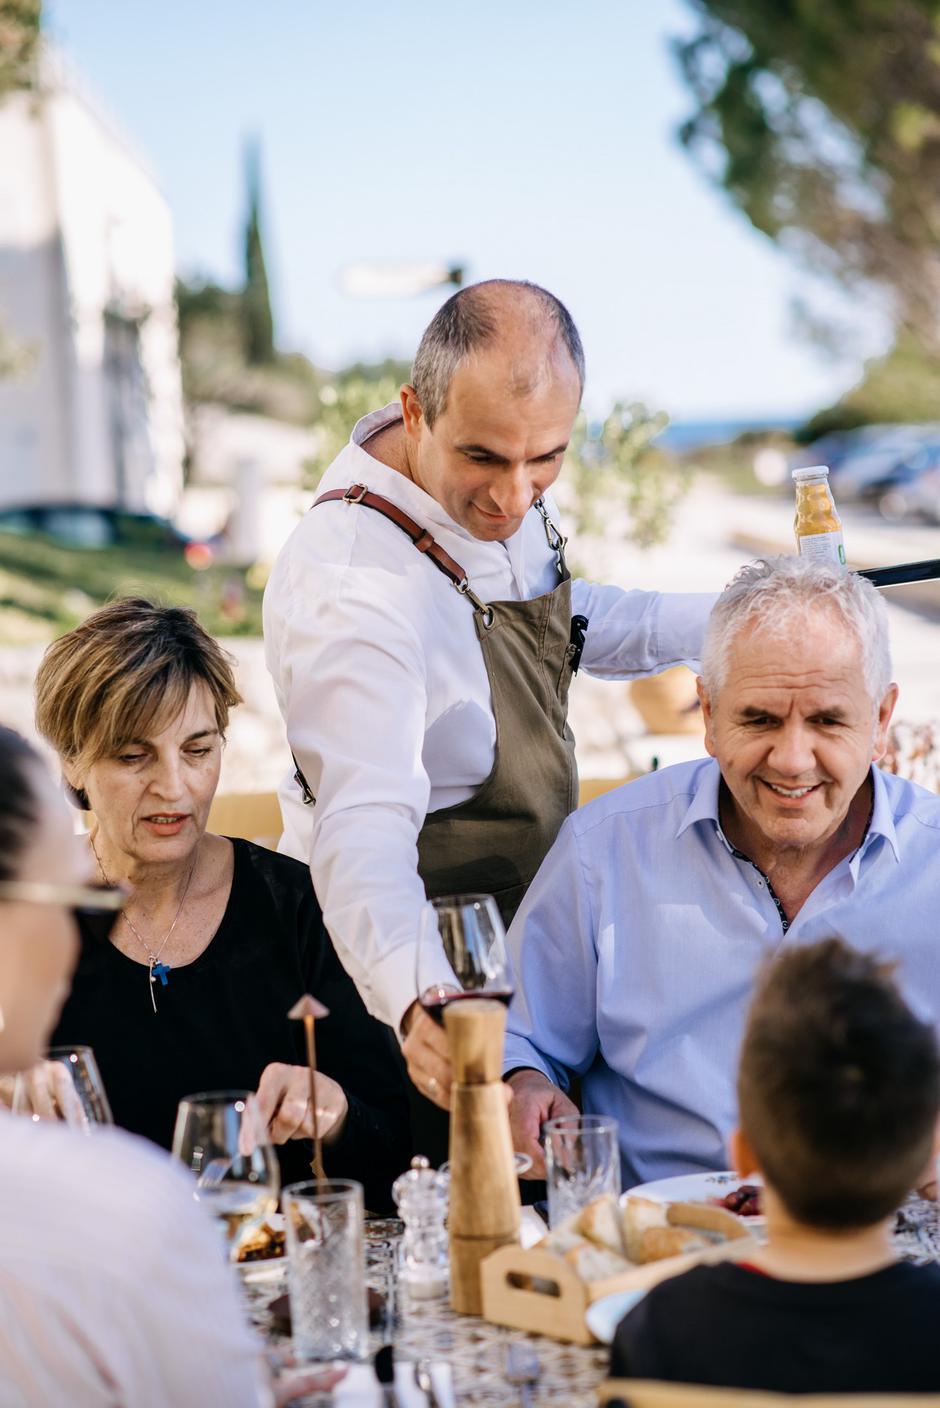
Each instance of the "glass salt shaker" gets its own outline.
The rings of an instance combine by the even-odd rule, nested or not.
[[[414,1300],[428,1300],[446,1295],[449,1287],[449,1260],[446,1221],[448,1202],[448,1181],[432,1169],[426,1156],[416,1156],[412,1161],[410,1170],[399,1177],[393,1185],[392,1193],[405,1228],[398,1249],[398,1282]]]

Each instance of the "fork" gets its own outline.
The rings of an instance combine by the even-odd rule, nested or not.
[[[508,1346],[506,1364],[506,1377],[508,1382],[518,1388],[520,1402],[523,1408],[534,1408],[533,1390],[538,1382],[541,1370],[538,1355],[534,1350],[523,1344],[512,1343]]]
[[[442,1408],[435,1392],[429,1361],[423,1359],[414,1363],[414,1376],[417,1387],[425,1396],[428,1408]]]

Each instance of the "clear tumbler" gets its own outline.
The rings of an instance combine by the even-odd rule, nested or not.
[[[282,1205],[285,1217],[293,1345],[299,1359],[315,1361],[364,1358],[368,1348],[368,1320],[365,1270],[362,1185],[349,1181],[314,1180],[287,1186],[282,1193]]]
[[[617,1120],[595,1115],[570,1115],[547,1121],[543,1127],[548,1192],[549,1224],[552,1229],[602,1194],[620,1195],[620,1165]]]

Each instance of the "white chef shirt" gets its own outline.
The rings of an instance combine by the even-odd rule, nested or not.
[[[280,791],[285,830],[280,849],[309,863],[327,929],[370,1011],[396,1028],[416,994],[415,945],[426,894],[418,873],[417,838],[427,813],[470,799],[492,770],[496,732],[488,681],[470,604],[398,527],[373,510],[336,502],[308,511],[279,554],[263,599],[266,655],[291,747],[316,798],[316,807],[304,806],[296,783],[287,778]],[[518,532],[504,542],[478,541],[417,485],[364,450],[364,441],[402,416],[397,401],[363,418],[321,481],[318,493],[359,483],[391,500],[424,527],[464,569],[474,592],[485,601],[532,599],[558,586],[557,560],[538,512],[530,510]],[[713,595],[668,595],[600,586],[579,580],[572,582],[572,611],[590,619],[581,666],[588,674],[614,679],[631,679],[697,660]]]
[[[273,1402],[262,1368],[262,1347],[246,1323],[233,1270],[224,1261],[216,1229],[194,1200],[186,1171],[156,1147],[117,1130],[96,1130],[90,1135],[61,1125],[0,1112],[0,1408],[162,1408],[255,1407]]]

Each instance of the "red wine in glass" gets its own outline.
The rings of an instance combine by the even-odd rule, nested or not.
[[[439,988],[425,990],[420,999],[420,1005],[438,1025],[444,1026],[444,1009],[452,1003],[487,999],[498,1000],[508,1007],[513,995],[513,989],[508,987],[503,989],[467,990],[458,991]]]
[[[479,894],[446,897],[433,900],[422,915],[416,959],[416,987],[420,1004],[439,1025],[443,1025],[443,1012],[451,1002],[490,998],[508,1005],[513,995],[506,959],[505,932],[496,902],[492,896]]]

